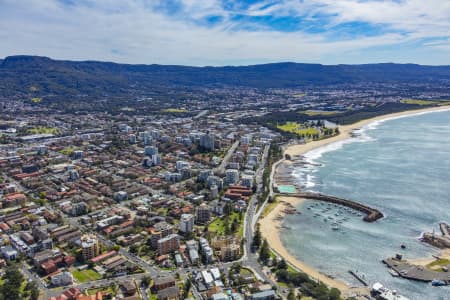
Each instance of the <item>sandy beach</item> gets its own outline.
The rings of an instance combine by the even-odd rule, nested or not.
[[[288,207],[285,203],[289,203],[295,207],[303,201],[302,199],[294,197],[278,196],[277,200],[279,204],[267,215],[259,222],[261,231],[263,235],[267,240],[270,246],[277,254],[285,259],[289,263],[307,274],[311,277],[319,280],[332,287],[335,287],[341,290],[347,290],[349,287],[343,282],[330,278],[314,269],[299,261],[286,250],[282,244],[280,237],[280,228],[285,214],[283,210]]]
[[[336,136],[326,139],[315,141],[310,142],[305,144],[291,145],[288,146],[284,153],[292,156],[295,155],[302,155],[310,151],[323,146],[350,138],[351,138],[351,132],[356,129],[358,129],[373,122],[388,119],[405,116],[412,115],[419,113],[431,112],[449,110],[450,106],[446,105],[448,106],[433,107],[396,113],[379,116],[372,118],[360,121],[356,123],[349,125],[344,125],[339,127],[340,134]]]
[[[303,200],[293,197],[278,196],[279,204],[266,216],[259,221],[261,233],[267,240],[270,246],[278,255],[282,257],[293,266],[306,273],[311,277],[319,280],[331,287],[338,288],[344,294],[349,294],[352,292],[361,291],[364,289],[352,288],[345,283],[339,280],[331,278],[300,261],[290,254],[283,245],[280,238],[280,227],[283,221],[283,211],[286,207],[285,201],[295,206],[299,204]],[[286,148],[284,153],[291,156],[298,155],[302,155],[310,151],[323,146],[350,138],[351,138],[351,132],[373,122],[388,119],[421,113],[445,110],[449,110],[450,106],[444,106],[440,107],[434,107],[408,111],[384,115],[361,121],[351,125],[339,126],[340,134],[334,137],[322,140],[310,142],[305,144],[294,145],[290,145]]]

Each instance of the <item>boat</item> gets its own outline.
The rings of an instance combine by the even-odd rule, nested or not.
[[[381,283],[377,282],[377,283],[373,284],[372,288],[370,292],[372,296],[376,299],[385,300],[410,300],[410,299],[404,296],[399,294],[396,290],[391,290],[383,286]]]
[[[391,268],[387,270],[389,271],[387,272],[389,272],[391,276],[395,277],[399,277],[399,273],[393,269]]]
[[[337,226],[332,226],[331,229],[337,231],[335,230],[339,230],[339,227]]]
[[[434,280],[433,279],[431,283],[433,287],[434,286],[445,286],[450,285],[450,282],[448,281],[441,280],[435,279]]]

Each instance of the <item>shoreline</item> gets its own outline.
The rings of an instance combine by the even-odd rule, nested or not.
[[[403,117],[413,116],[419,114],[437,112],[450,110],[450,105],[445,106],[433,107],[406,111],[384,115],[379,116],[363,120],[353,124],[347,125],[338,126],[340,131],[339,135],[335,136],[325,139],[314,141],[304,144],[288,145],[283,154],[289,154],[291,157],[297,155],[302,155],[313,150],[338,142],[345,140],[350,139],[352,131],[356,130],[375,122],[380,121],[385,121],[398,118]]]
[[[344,282],[331,278],[298,260],[292,255],[291,255],[283,245],[280,236],[281,226],[286,214],[282,211],[287,207],[286,203],[289,203],[290,205],[297,206],[306,200],[294,197],[284,196],[278,196],[277,199],[278,203],[266,216],[259,221],[261,233],[267,241],[273,251],[279,256],[283,258],[290,264],[296,268],[309,275],[311,278],[319,280],[329,286],[337,288],[342,291],[349,289],[349,286]]]
[[[303,202],[305,200],[292,197],[284,196],[278,196],[279,202],[265,217],[259,220],[261,234],[268,242],[272,250],[287,261],[287,262],[308,275],[312,278],[320,280],[327,285],[338,289],[344,294],[360,288],[353,288],[346,283],[338,279],[333,279],[313,268],[291,255],[287,249],[283,244],[280,237],[280,230],[285,214],[281,213],[284,207],[283,202],[287,202],[295,206]],[[336,136],[327,139],[309,142],[305,144],[287,145],[283,155],[283,160],[287,153],[290,157],[303,155],[311,151],[334,143],[343,141],[352,138],[351,134],[354,130],[359,129],[372,123],[379,121],[384,121],[404,117],[427,113],[450,110],[450,106],[431,107],[383,115],[363,120],[353,124],[347,125],[339,126],[340,133]],[[269,184],[274,184],[274,181]]]

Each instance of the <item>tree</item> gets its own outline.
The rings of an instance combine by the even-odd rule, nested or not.
[[[252,247],[257,248],[259,248],[260,247],[262,238],[260,230],[259,225],[258,225],[254,234],[252,243]]]
[[[24,299],[23,298],[20,292],[21,283],[23,282],[23,276],[15,265],[11,265],[6,268],[5,273],[3,277],[4,282],[2,286],[0,286],[0,300],[7,300],[11,299],[18,300]]]
[[[141,281],[143,285],[147,287],[149,286],[151,282],[151,278],[148,276],[144,276]]]
[[[278,268],[281,269],[286,270],[288,267],[286,262],[283,258],[278,264]]]
[[[267,240],[264,240],[264,241],[261,247],[260,252],[260,260],[265,264],[267,263],[270,258],[270,251]]]
[[[336,300],[340,299],[341,294],[339,290],[335,288],[331,288],[329,294],[329,299],[332,300]]]
[[[295,289],[291,288],[287,297],[288,300],[295,300],[296,298]]]
[[[28,282],[26,288],[25,288],[30,294],[30,300],[37,300],[39,297],[40,292],[39,291],[38,287],[35,281],[30,281],[32,282]]]
[[[184,285],[184,298],[188,298],[189,293],[191,286],[191,282],[189,278],[187,278]]]

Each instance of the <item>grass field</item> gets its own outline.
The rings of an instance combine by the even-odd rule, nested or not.
[[[278,202],[279,201],[275,201],[271,203],[269,203],[265,206],[263,211],[261,217],[265,217],[266,216],[277,206]]]
[[[79,148],[73,147],[67,147],[59,151],[60,153],[68,156],[72,155],[73,152]]]
[[[95,295],[98,291],[103,292],[107,294],[114,294],[112,287],[99,287],[101,288],[89,289],[87,290],[87,294],[90,295]]]
[[[168,108],[170,109],[166,109],[162,110],[162,112],[171,113],[181,113],[188,112],[188,110],[184,109],[172,108]]]
[[[210,223],[208,227],[208,231],[215,233],[217,235],[225,235],[225,218],[217,218],[212,222]],[[243,218],[239,220],[239,213],[235,212],[233,212],[230,216],[228,222],[230,227],[231,225],[235,219],[240,221],[239,222],[239,228],[236,232],[241,236],[243,236]]]
[[[311,136],[315,135],[319,135],[319,130],[315,128],[308,127],[304,127],[304,126],[298,123],[294,122],[287,122],[286,124],[282,125],[277,125],[277,128],[283,131],[297,134],[298,135]]]
[[[426,106],[427,105],[434,105],[443,103],[440,101],[438,101],[424,100],[416,99],[405,99],[401,100],[401,103],[416,105]]]
[[[426,267],[431,270],[438,271],[442,271],[442,269],[441,267],[450,265],[450,260],[446,259],[438,259],[433,262],[427,265]]]
[[[76,270],[72,272],[73,277],[79,282],[82,283],[89,281],[93,281],[101,279],[102,277],[100,274],[95,271],[91,269],[87,269],[82,271]]]
[[[305,111],[301,111],[298,113],[305,114],[310,116],[325,115],[327,116],[334,115],[342,112],[338,111],[327,111],[311,110],[307,110]]]
[[[59,129],[58,128],[46,127],[36,127],[34,128],[28,129],[27,132],[31,134],[57,134],[59,133]]]

